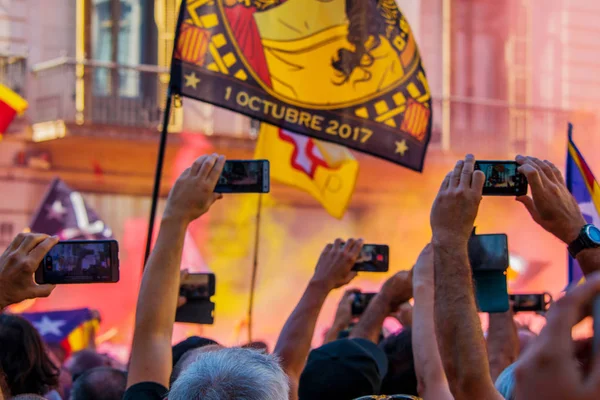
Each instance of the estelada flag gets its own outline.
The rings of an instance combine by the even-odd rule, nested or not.
[[[359,168],[358,162],[347,149],[341,146],[320,141],[313,138],[293,133],[277,127],[262,122],[255,154],[255,158],[260,159],[268,158],[271,165],[270,170],[271,178],[306,191],[321,203],[328,213],[337,218],[342,218],[353,194]]]
[[[388,160],[415,170],[421,171],[430,134],[432,116],[430,91],[413,32],[394,0],[184,0],[180,12],[171,71],[171,89],[173,93],[194,98],[242,113],[292,132],[335,143]]]
[[[600,226],[600,187],[590,168],[572,139],[572,132],[573,126],[569,123],[568,134],[568,145],[566,175],[566,183],[569,190],[576,200],[587,223]],[[568,279],[569,284],[576,284],[582,281],[584,276],[577,261],[569,256]]]
[[[29,321],[38,331],[46,343],[60,345],[68,355],[72,353],[88,347],[94,339],[99,326],[99,321],[89,308],[71,310],[28,313],[21,314],[21,316]]]
[[[22,113],[27,109],[28,105],[27,101],[6,86],[0,84],[0,141],[3,134],[7,129],[10,124],[17,115]]]

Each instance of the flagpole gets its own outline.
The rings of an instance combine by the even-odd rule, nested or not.
[[[262,205],[262,194],[259,194],[258,197],[256,218],[255,225],[255,237],[252,272],[250,288],[250,292],[248,314],[248,343],[252,343],[252,323],[253,313],[254,297],[258,265],[259,244],[260,234],[260,224]]]
[[[157,205],[160,192],[161,179],[165,153],[172,102],[171,85],[169,84],[167,91],[167,95],[159,145],[152,198],[147,237],[144,260],[142,270],[143,272],[151,251],[154,223],[155,222]]]

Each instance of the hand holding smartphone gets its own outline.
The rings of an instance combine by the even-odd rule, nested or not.
[[[514,161],[476,161],[475,166],[475,170],[481,170],[485,175],[485,183],[483,189],[483,195],[494,196],[522,196],[527,194],[527,187],[528,183],[526,177],[517,171],[519,165]]]
[[[510,294],[509,297],[510,301],[513,302],[513,310],[515,313],[520,312],[546,312],[552,302],[552,296],[548,293],[538,293],[534,294]]]
[[[180,322],[202,324],[214,324],[214,316],[215,304],[209,299],[216,294],[216,276],[212,273],[190,273],[185,280],[181,282],[180,292],[179,295],[186,298],[185,304],[178,308],[176,314],[176,322]]]
[[[354,293],[354,299],[352,305],[352,316],[358,316],[362,315],[371,301],[376,295],[378,293]]]
[[[270,190],[270,164],[268,160],[230,160],[226,161],[221,175],[214,191],[216,193],[268,193]]]
[[[74,284],[97,283],[114,283],[119,281],[119,253],[117,240],[96,240],[88,241],[82,240],[80,241],[61,241],[52,248],[41,263],[35,273],[35,281],[39,284]]]

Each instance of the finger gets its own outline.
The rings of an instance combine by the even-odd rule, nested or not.
[[[537,167],[542,173],[542,179],[547,179],[553,181],[554,181],[555,177],[553,172],[549,165],[548,165],[542,161],[534,157],[528,157]]]
[[[186,280],[189,276],[189,271],[186,269],[180,271],[180,281],[182,282]]]
[[[526,157],[525,157],[521,155],[517,155],[515,159],[515,162],[516,160],[517,164],[522,165],[526,162]]]
[[[460,187],[467,188],[471,187],[472,178],[474,169],[475,159],[472,154],[468,154],[465,158],[460,178],[460,184],[459,182]]]
[[[535,204],[533,200],[530,196],[520,196],[516,198],[516,200],[524,205],[534,220],[537,219],[537,210],[535,206]]]
[[[217,156],[214,154],[212,154],[205,160],[200,169],[197,175],[199,177],[203,179],[209,178],[208,177],[214,166],[217,160]],[[215,184],[216,186],[216,181]]]
[[[51,236],[53,237],[48,237],[36,246],[33,250],[31,250],[28,256],[32,262],[29,264],[32,270],[32,272],[36,270],[41,262],[49,251],[59,242],[59,238],[56,236]]]
[[[450,180],[449,187],[458,187],[458,186],[460,182],[462,170],[464,165],[464,161],[463,160],[459,160],[456,164],[453,171],[452,170],[452,175]]]
[[[451,170],[445,177],[442,182],[440,189],[440,191],[448,189],[452,175],[453,172]]]
[[[29,298],[41,298],[48,297],[52,292],[55,289],[56,285],[45,284],[43,285],[37,285],[32,287],[29,292],[31,297]]]
[[[201,167],[208,156],[207,155],[203,155],[203,156],[198,157],[194,162],[191,167],[191,172],[194,176],[198,175],[199,172]]]
[[[187,302],[187,298],[183,296],[179,296],[177,306],[178,308],[186,304]]]
[[[333,248],[334,249],[341,249],[342,247],[343,240],[339,238],[338,238],[334,241]],[[346,244],[347,246],[347,243]]]
[[[363,245],[363,240],[361,239],[357,239],[359,240],[352,240],[352,244],[346,247],[349,254],[356,256],[358,256],[360,253],[362,249]]]
[[[37,245],[45,240],[49,236],[45,234],[33,234],[31,233],[26,235],[26,236],[19,246],[16,251],[24,255],[28,255]]]
[[[226,160],[225,156],[221,155],[216,159],[216,161],[213,167],[208,176],[208,182],[212,185],[216,186],[221,175],[225,164]]]
[[[565,181],[563,177],[561,172],[554,164],[547,160],[544,160],[544,162],[551,170],[553,174],[554,178],[555,183],[565,184]]]
[[[24,233],[20,233],[16,235],[16,236],[10,244],[6,250],[6,252],[12,252],[18,249],[21,244],[25,239],[28,235],[29,234]]]
[[[530,186],[531,186],[532,192],[539,191],[543,189],[543,185],[541,177],[542,172],[538,170],[537,165],[529,163],[525,163],[518,168],[518,171],[524,175],[527,179]]]
[[[326,253],[331,251],[332,250],[334,245],[330,243],[328,244],[327,244],[322,252],[322,253]]]
[[[471,188],[477,192],[478,193],[482,193],[486,178],[485,179],[485,174],[483,173],[484,172],[479,170],[474,172],[472,175]]]

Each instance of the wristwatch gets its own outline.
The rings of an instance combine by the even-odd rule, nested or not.
[[[600,229],[591,224],[586,224],[581,230],[577,238],[568,246],[568,250],[571,256],[571,257],[575,258],[582,250],[590,248],[596,248],[600,247]]]

